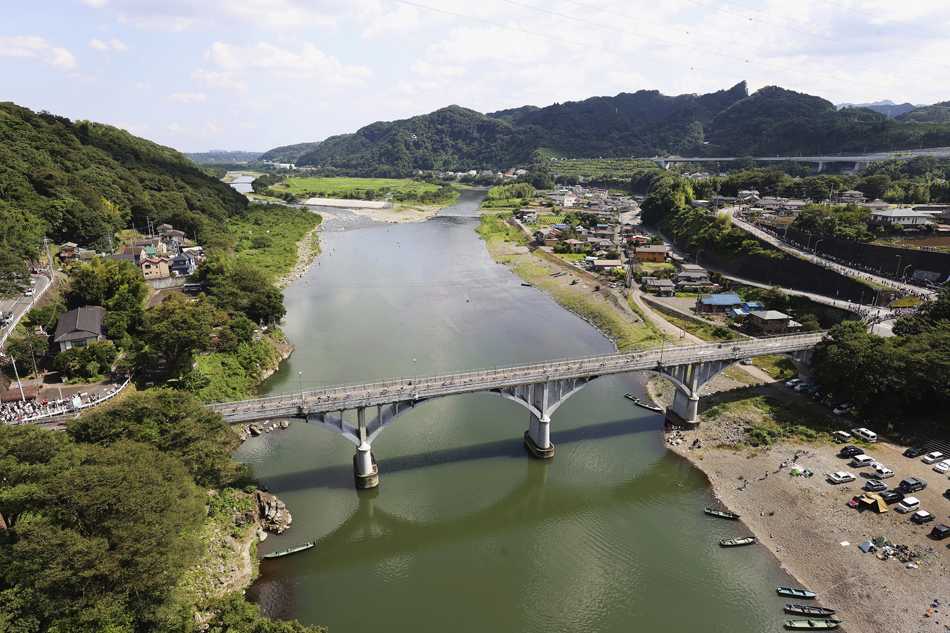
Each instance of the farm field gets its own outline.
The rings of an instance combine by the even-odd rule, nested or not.
[[[360,178],[333,177],[329,178],[309,177],[307,178],[289,178],[284,181],[285,188],[294,194],[315,193],[343,193],[358,190],[375,190],[380,196],[390,192],[415,192],[419,193],[438,190],[438,186],[406,179]]]

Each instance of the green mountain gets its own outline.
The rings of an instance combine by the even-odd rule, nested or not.
[[[352,134],[337,135],[293,157],[292,145],[265,153],[261,158],[291,160],[300,166],[315,166],[327,173],[366,176],[405,176],[421,170],[505,169],[518,166],[544,165],[552,158],[619,158],[674,155],[702,158],[720,156],[771,155],[848,151],[857,152],[912,148],[950,145],[950,127],[941,120],[888,119],[887,115],[861,106],[838,109],[831,102],[818,97],[771,86],[749,95],[744,81],[731,88],[704,95],[665,96],[654,90],[555,104],[542,108],[527,106],[484,114],[455,105],[405,120],[373,123]]]
[[[267,151],[259,156],[257,160],[281,163],[296,163],[301,155],[313,151],[322,144],[322,141],[318,141],[278,147]]]
[[[930,123],[946,123],[950,122],[950,102],[943,102],[923,107],[907,112],[896,117],[898,121],[905,122]]]
[[[193,153],[184,153],[185,156],[197,164],[202,165],[245,163],[258,160],[262,152],[233,151],[209,151],[211,152]]]
[[[248,200],[176,151],[134,136],[116,127],[85,121],[74,121],[45,112],[37,113],[9,102],[0,105],[0,249],[24,258],[36,255],[45,235],[56,244],[71,241],[88,248],[104,248],[108,243],[108,233],[134,226],[144,228],[148,217],[157,225],[167,222],[190,235],[197,233],[203,241],[214,234],[227,232],[226,219],[243,211]]]

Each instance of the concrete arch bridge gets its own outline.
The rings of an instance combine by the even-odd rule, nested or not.
[[[264,419],[300,419],[336,432],[355,444],[354,468],[358,488],[371,488],[378,485],[378,469],[371,451],[372,443],[384,429],[405,413],[429,401],[458,394],[485,393],[499,396],[518,403],[529,411],[529,424],[524,436],[524,447],[537,458],[553,457],[554,447],[550,440],[551,415],[569,397],[600,376],[642,371],[662,376],[672,381],[676,388],[673,405],[665,413],[675,424],[696,425],[699,395],[703,386],[723,371],[746,358],[765,355],[784,355],[801,367],[810,363],[812,347],[824,337],[822,332],[759,339],[656,349],[629,354],[590,356],[537,363],[331,387],[253,399],[208,405],[219,412],[229,424],[247,423]],[[347,411],[356,411],[356,425],[343,419]]]

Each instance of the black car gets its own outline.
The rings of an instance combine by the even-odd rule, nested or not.
[[[902,492],[894,490],[889,490],[878,493],[883,501],[887,504],[892,504],[897,503],[903,500],[904,496]]]
[[[918,478],[911,477],[901,481],[899,485],[902,490],[906,493],[913,493],[925,489],[927,486],[927,482]]]
[[[911,521],[912,521],[918,524],[922,524],[934,521],[935,517],[931,513],[921,510],[914,513],[911,517]]]
[[[914,458],[920,456],[925,452],[925,448],[917,446],[918,447],[913,447],[909,448],[903,453],[906,457],[910,458]]]
[[[863,449],[853,445],[849,445],[842,448],[839,454],[843,457],[852,457],[864,454]]]

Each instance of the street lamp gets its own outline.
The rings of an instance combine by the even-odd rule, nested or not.
[[[896,256],[898,259],[898,263],[897,274],[901,273],[900,272],[901,259],[901,255],[896,255]]]
[[[902,279],[906,279],[906,273],[907,269],[913,266],[913,264],[908,264],[908,265],[904,267],[903,272],[901,276]]]
[[[301,399],[303,399],[302,380],[302,372],[298,371],[300,394]]]
[[[817,241],[813,251],[814,254],[817,254],[817,248],[821,241],[824,241],[824,238],[822,238]]]
[[[415,384],[416,378],[416,359],[413,359],[413,385]]]

